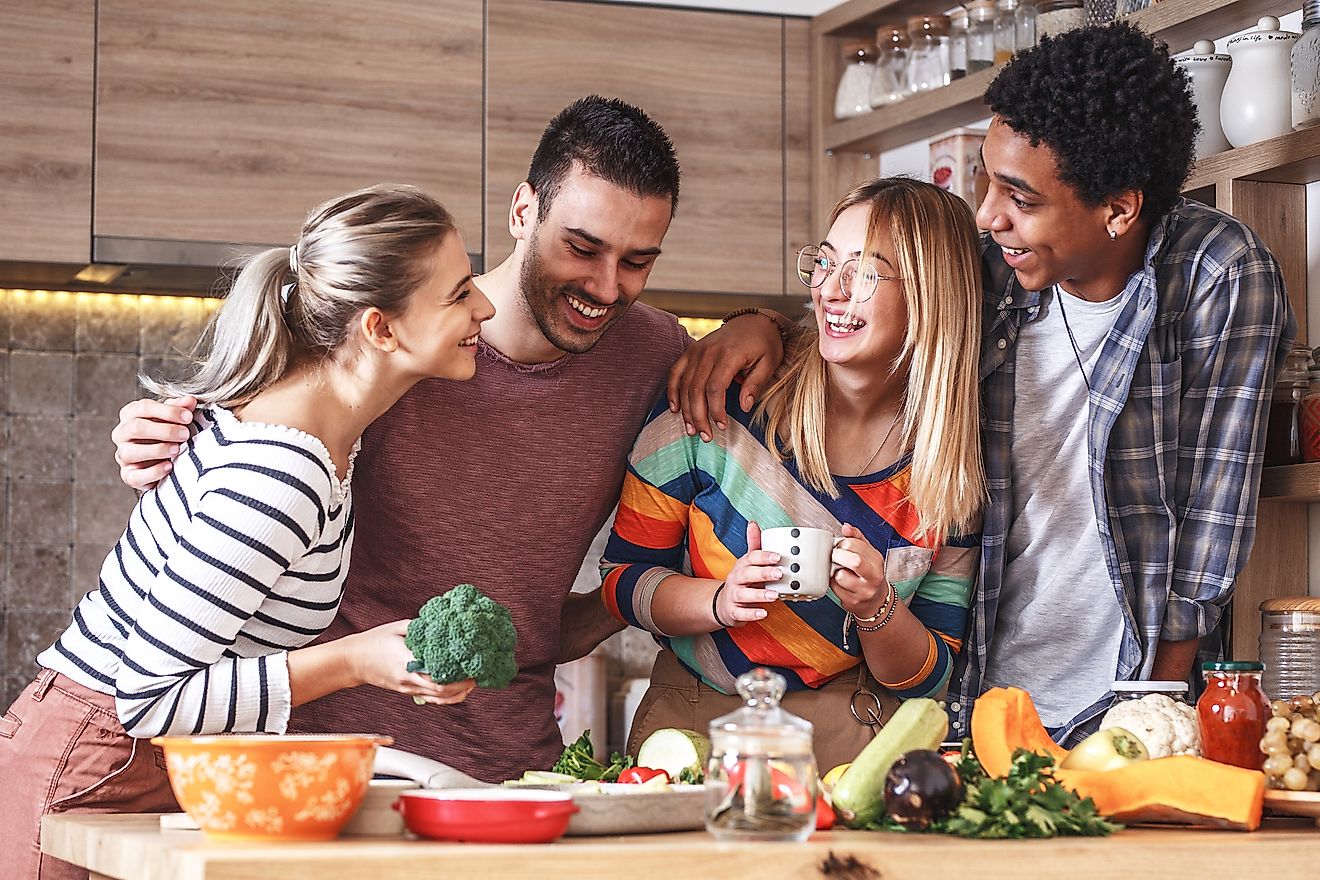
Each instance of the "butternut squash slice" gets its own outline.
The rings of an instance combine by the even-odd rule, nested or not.
[[[1102,815],[1126,823],[1170,823],[1239,830],[1255,830],[1260,824],[1265,783],[1264,774],[1192,756],[1173,756],[1133,764],[1113,771],[1054,770],[1059,782],[1084,797],[1091,797]],[[1058,764],[1068,751],[1054,743],[1046,733],[1028,693],[1016,688],[997,688],[986,692],[977,701],[971,722],[974,751],[988,774],[1000,777],[1008,772],[1014,750],[1021,748],[1052,755]]]

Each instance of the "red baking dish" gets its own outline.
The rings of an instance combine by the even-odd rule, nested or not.
[[[417,790],[402,793],[394,806],[402,815],[408,829],[419,836],[441,840],[498,843],[537,843],[554,841],[565,832],[572,815],[579,811],[568,793],[541,790],[492,788],[485,789]]]

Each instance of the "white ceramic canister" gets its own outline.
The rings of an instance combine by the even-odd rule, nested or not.
[[[1201,158],[1230,149],[1231,145],[1225,137],[1220,120],[1220,101],[1232,63],[1229,55],[1215,53],[1214,42],[1202,39],[1196,43],[1191,53],[1175,57],[1175,63],[1186,72],[1190,80],[1193,100],[1201,127],[1195,146],[1195,156]]]
[[[1226,46],[1233,63],[1221,97],[1220,120],[1224,135],[1233,147],[1240,147],[1292,132],[1291,87],[1291,49],[1299,34],[1280,30],[1280,21],[1271,15],[1259,19],[1258,29],[1229,39]]]

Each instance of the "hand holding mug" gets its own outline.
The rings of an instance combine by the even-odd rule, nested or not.
[[[716,602],[715,610],[719,620],[734,629],[752,621],[763,619],[767,613],[761,604],[776,601],[778,594],[765,588],[765,583],[777,581],[782,575],[779,554],[762,549],[760,526],[752,520],[747,527],[748,552],[737,560],[725,580]]]
[[[836,569],[831,579],[831,585],[844,610],[864,618],[872,617],[883,607],[889,595],[890,587],[887,581],[883,555],[870,544],[858,529],[845,523],[842,527],[843,536],[835,543],[831,558]]]

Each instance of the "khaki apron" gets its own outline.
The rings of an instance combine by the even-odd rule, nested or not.
[[[781,703],[782,708],[814,724],[813,744],[818,770],[822,776],[835,766],[852,761],[899,705],[899,700],[875,681],[864,663],[859,663],[857,672],[846,671],[817,689],[794,690],[786,693]],[[640,745],[651,733],[663,728],[688,728],[708,736],[710,721],[744,706],[740,696],[722,694],[692,675],[670,650],[662,650],[655,661],[650,686],[639,704],[630,733],[626,751],[635,756]]]

